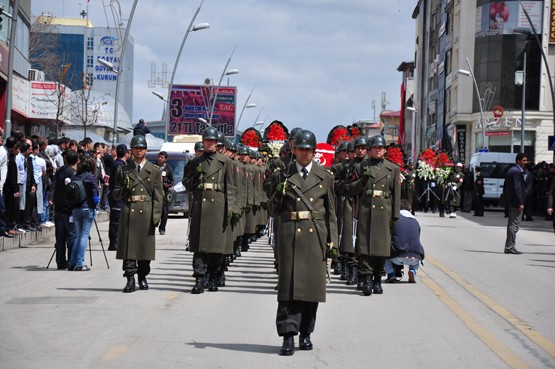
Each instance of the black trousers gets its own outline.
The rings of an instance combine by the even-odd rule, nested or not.
[[[223,263],[223,254],[215,253],[207,253],[195,252],[193,256],[193,265],[194,277],[202,277],[207,274],[218,272],[220,271]]]
[[[359,262],[358,267],[358,271],[361,276],[365,276],[369,275],[371,276],[375,274],[385,274],[384,267],[386,257],[363,255],[358,255]]]
[[[165,231],[169,213],[169,204],[167,200],[167,193],[164,193],[164,198],[162,207],[162,211],[159,228],[159,231]]]
[[[314,331],[318,306],[318,302],[294,301],[279,301],[278,306],[276,320],[276,327],[279,336],[294,336],[300,333],[303,336],[308,336]]]
[[[109,230],[108,230],[110,245],[117,245],[117,239],[121,210],[123,207],[123,201],[118,201],[110,200],[110,209],[109,226]]]
[[[147,276],[150,272],[150,260],[136,260],[124,259],[123,262],[122,268],[124,272],[124,277],[131,277],[138,273],[139,278]]]

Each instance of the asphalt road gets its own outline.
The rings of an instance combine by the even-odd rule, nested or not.
[[[227,286],[218,291],[195,295],[189,293],[193,283],[190,253],[184,250],[187,219],[170,218],[166,235],[158,237],[157,260],[153,262],[149,280],[150,290],[126,294],[121,292],[125,284],[120,261],[115,260],[115,253],[106,251],[110,269],[106,265],[96,233],[93,227],[92,271],[71,272],[45,268],[53,251],[53,240],[0,253],[0,368],[265,368],[502,368],[555,368],[555,237],[548,221],[524,222],[517,236],[517,246],[524,255],[503,255],[506,221],[501,212],[486,212],[484,219],[461,213],[457,219],[439,218],[437,214],[417,212],[427,256],[414,284],[403,283],[384,285],[384,294],[365,297],[334,277],[328,288],[327,302],[319,306],[316,330],[312,336],[314,351],[296,351],[292,357],[278,356],[281,341],[275,331],[276,295],[274,289],[277,279],[273,269],[272,252],[265,237],[253,244],[251,250],[235,261],[228,272]],[[106,248],[107,222],[98,222]]]

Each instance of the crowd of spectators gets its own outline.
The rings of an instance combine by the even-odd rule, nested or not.
[[[53,183],[57,169],[65,166],[64,157],[70,151],[76,152],[79,163],[83,157],[92,157],[96,163],[95,176],[98,180],[100,192],[100,199],[96,209],[102,211],[109,211],[108,186],[110,169],[116,157],[116,151],[114,146],[98,142],[94,143],[89,137],[80,142],[64,137],[57,139],[49,139],[37,136],[26,137],[22,132],[16,131],[4,140],[4,132],[0,131],[0,212],[0,236],[10,238],[21,233],[30,232],[40,232],[46,227],[54,226],[54,213],[53,204],[55,203]]]

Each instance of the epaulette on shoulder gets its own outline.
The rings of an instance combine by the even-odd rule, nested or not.
[[[323,171],[333,177],[334,177],[334,173],[329,169],[325,167],[322,167]]]

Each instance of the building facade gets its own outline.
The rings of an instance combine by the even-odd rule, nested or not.
[[[548,137],[554,134],[553,109],[553,97],[548,74],[555,64],[555,40],[550,40],[553,17],[553,0],[546,1],[434,0],[420,0],[413,13],[416,24],[415,86],[413,99],[417,108],[416,118],[418,127],[417,145],[420,150],[427,147],[440,148],[452,153],[454,159],[468,163],[471,155],[480,150],[499,152],[525,152],[536,162],[553,160],[553,152],[548,150]],[[516,83],[525,67],[525,85]],[[522,119],[524,115],[524,148],[521,147]],[[546,56],[547,64],[542,60],[542,50]],[[475,20],[469,27],[469,19]],[[534,35],[535,27],[539,42]]]

